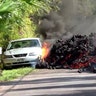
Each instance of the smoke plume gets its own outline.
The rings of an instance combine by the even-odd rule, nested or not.
[[[84,35],[88,35],[93,32],[95,32],[96,28],[95,25],[96,27],[96,16],[95,16],[92,14],[96,11],[93,12],[93,8],[92,10],[91,5],[94,6],[95,4],[93,3],[96,3],[95,0],[90,1],[88,0],[62,0],[62,3],[59,4],[60,10],[57,11],[59,12],[53,12],[53,11],[46,15],[42,17],[42,18],[41,22],[39,26],[40,30],[40,32],[46,40],[47,39],[55,39],[65,36],[64,38],[66,37],[66,33],[67,35],[67,37],[71,37],[69,36],[68,35],[77,34]],[[68,34],[67,33],[68,32]]]
[[[51,13],[47,15],[42,18],[42,21],[39,27],[40,27],[40,31],[42,35],[46,37],[47,39],[60,37],[61,35],[61,33],[65,33],[65,26],[62,16],[61,17],[58,13],[54,12],[49,12]]]

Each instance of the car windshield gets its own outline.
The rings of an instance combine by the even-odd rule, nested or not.
[[[22,41],[17,41],[11,42],[10,46],[8,46],[7,50],[12,49],[20,48],[33,47],[40,47],[40,44],[38,40],[20,40]]]

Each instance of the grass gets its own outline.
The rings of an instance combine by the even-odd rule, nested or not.
[[[0,77],[0,82],[6,81],[10,81],[17,78],[25,75],[34,70],[32,67],[24,67],[22,68],[15,69],[7,70],[3,70],[2,75]]]

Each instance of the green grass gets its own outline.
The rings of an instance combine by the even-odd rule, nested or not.
[[[34,69],[31,67],[24,67],[26,68],[22,67],[24,68],[13,69],[9,70],[3,70],[2,75],[1,77],[0,75],[0,82],[6,81],[10,81],[17,78],[25,75],[33,71]]]

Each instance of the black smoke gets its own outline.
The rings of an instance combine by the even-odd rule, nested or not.
[[[61,33],[65,33],[65,26],[62,16],[61,17],[58,13],[54,12],[50,12],[49,14],[43,17],[42,18],[40,26],[39,26],[41,34],[46,38],[48,39],[52,38],[56,38],[61,36]]]

